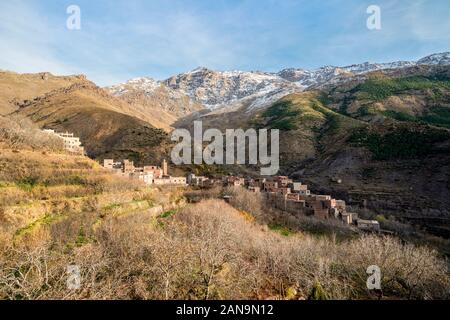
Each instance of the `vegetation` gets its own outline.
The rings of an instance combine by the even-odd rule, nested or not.
[[[375,298],[366,288],[366,267],[375,264],[381,267],[383,292],[388,297],[425,298],[448,298],[450,286],[445,263],[431,250],[402,244],[397,240],[387,237],[367,236],[339,243],[326,238],[316,238],[306,235],[287,237],[265,228],[258,222],[250,222],[237,211],[221,200],[207,200],[179,210],[177,214],[166,218],[163,227],[153,224],[150,215],[143,212],[118,217],[106,216],[99,222],[90,215],[74,215],[50,224],[44,224],[23,236],[13,244],[2,235],[0,243],[0,298],[13,299],[203,299],[324,299]],[[80,266],[82,283],[80,290],[66,290],[67,264]]]
[[[320,282],[316,281],[314,284],[310,294],[309,293],[308,300],[328,300],[327,295],[321,285]]]
[[[437,143],[445,141],[450,139],[450,131],[428,128],[424,130],[420,128],[407,126],[396,127],[385,133],[380,133],[366,127],[355,129],[349,139],[350,142],[357,146],[367,147],[373,154],[375,160],[404,159],[419,158],[428,155],[433,152],[437,152],[434,146]]]
[[[403,244],[396,239],[373,236],[354,237],[342,236],[348,231],[335,226],[325,227],[269,210],[260,195],[236,188],[221,190],[200,191],[204,200],[187,206],[182,191],[171,187],[148,188],[137,182],[111,175],[84,157],[22,150],[18,153],[3,149],[0,158],[0,179],[2,186],[0,197],[0,299],[307,299],[346,299],[350,298],[367,299],[374,298],[365,285],[367,265],[378,264],[383,271],[383,290],[386,297],[429,298],[449,298],[450,286],[445,262],[432,250]],[[80,290],[67,290],[67,265],[76,265],[80,267],[82,281]],[[231,195],[231,206],[218,199],[225,194]],[[322,232],[311,235],[303,229],[313,230],[314,225]]]
[[[450,79],[444,77],[444,78],[417,76],[394,78],[383,76],[376,77],[373,77],[357,86],[352,90],[360,100],[381,101],[390,96],[403,93],[409,90],[427,90],[425,89],[433,90],[437,95],[442,89],[446,90],[450,90]]]
[[[433,107],[422,116],[418,118],[418,120],[427,123],[442,127],[445,127],[450,129],[450,108],[440,107]]]
[[[5,147],[15,149],[36,149],[61,152],[63,149],[63,141],[60,139],[51,135],[45,134],[28,119],[18,116],[0,116],[0,147]]]
[[[269,127],[272,129],[278,129],[283,131],[296,130],[304,127],[311,128],[316,127],[326,120],[326,115],[324,115],[323,110],[319,106],[320,103],[314,95],[303,95],[301,96],[296,96],[296,99],[290,99],[295,97],[293,96],[289,96],[271,106],[262,113],[262,117],[269,120]]]
[[[280,233],[282,235],[288,237],[293,235],[295,233],[291,231],[291,230],[284,226],[279,224],[270,224],[269,227],[270,230],[276,231]]]

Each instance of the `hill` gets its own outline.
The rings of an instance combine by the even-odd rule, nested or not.
[[[449,91],[448,66],[413,66],[415,67],[384,71],[376,71],[343,83],[327,86],[321,89],[288,95],[268,107],[249,111],[246,107],[228,112],[201,115],[198,119],[202,120],[204,128],[272,128],[280,130],[280,151],[281,173],[292,176],[310,185],[314,191],[335,196],[346,201],[357,210],[364,212],[367,218],[376,218],[378,214],[419,226],[438,236],[450,237],[450,132],[448,129]],[[178,121],[178,126],[192,128],[192,117]],[[231,169],[248,175],[249,169],[256,173],[258,168]]]
[[[86,80],[84,76],[72,76],[56,77],[49,73],[29,74],[21,74],[5,71],[0,71],[0,115],[5,115],[15,111],[19,108],[19,104],[33,100],[35,97],[43,95],[58,89],[68,87],[77,83],[82,83]]]
[[[377,264],[382,270],[383,297],[387,299],[447,299],[450,293],[446,262],[436,251],[403,243],[398,238],[362,235],[347,227],[341,226],[331,230],[347,230],[352,236],[337,240],[335,233],[315,235],[304,232],[303,218],[283,214],[275,218],[257,194],[241,189],[200,191],[205,200],[198,203],[188,203],[188,193],[199,191],[169,186],[148,187],[137,181],[123,178],[105,169],[89,158],[66,153],[58,142],[42,132],[29,120],[17,116],[0,117],[0,299],[287,299],[375,299],[379,297],[366,289],[367,265]],[[270,120],[260,125],[282,126],[284,132],[309,129],[312,135],[323,129],[340,131],[344,128],[365,128],[360,121],[350,120],[331,111],[323,105],[318,94],[310,94],[288,96],[279,104],[263,112],[256,121]],[[105,122],[111,126],[117,118],[122,122],[131,120],[118,118],[121,113],[97,107],[92,91],[77,88],[61,97],[57,94],[43,98],[50,113],[37,100],[22,111],[36,111],[28,115],[39,123],[65,115],[77,118],[79,112],[85,121]],[[79,289],[67,290],[67,282],[72,280],[69,265],[80,271]],[[229,205],[219,198],[225,191],[233,195]],[[273,219],[282,219],[283,225],[268,224]],[[73,111],[69,105],[80,102]],[[329,125],[334,117],[338,126]],[[55,108],[52,103],[64,106]],[[353,142],[364,143],[364,139]]]
[[[131,105],[133,109],[138,110],[144,114],[152,116],[152,124],[167,131],[172,130],[172,125],[178,118],[203,110],[203,106],[191,100],[188,96],[181,92],[174,90],[163,83],[157,82],[150,78],[135,78],[123,84],[119,84],[105,89],[114,96],[126,102]]]
[[[83,78],[73,77],[62,78],[49,76],[54,81],[60,83],[60,87],[29,99],[19,100],[25,95],[16,95],[13,115],[29,118],[41,128],[50,128],[59,131],[69,131],[80,137],[89,156],[96,159],[101,160],[106,157],[129,158],[139,163],[143,161],[151,162],[160,161],[166,152],[169,143],[167,135],[164,131],[155,127],[151,124],[152,116],[142,111],[136,110],[127,103],[112,96],[104,90]],[[16,91],[20,92],[28,90],[28,87],[40,87],[40,78],[24,75],[24,85],[17,84]],[[28,96],[45,90],[27,91]]]

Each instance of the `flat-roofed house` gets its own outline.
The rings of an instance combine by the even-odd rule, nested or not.
[[[349,213],[345,212],[340,214],[341,216],[341,220],[345,223],[343,224],[351,225],[353,222],[353,213]]]
[[[297,193],[290,193],[286,195],[287,200],[294,201],[300,201],[300,195]]]
[[[274,181],[267,181],[263,183],[263,188],[265,192],[277,192],[278,186],[278,182]]]
[[[103,167],[107,169],[113,170],[114,168],[114,160],[112,159],[104,159],[103,163]]]
[[[156,185],[183,185],[183,186],[187,185],[187,179],[184,177],[165,177],[161,178],[158,178],[153,180],[153,183]]]
[[[273,179],[277,182],[279,187],[288,187],[290,183],[291,185],[293,182],[293,180],[288,178],[287,176],[278,176]]]
[[[62,139],[64,145],[64,149],[72,153],[83,155],[85,154],[85,151],[80,140],[80,138],[74,136],[74,134],[69,132],[61,133],[55,132],[54,130],[50,129],[45,129],[42,131],[48,134],[54,135]]]
[[[143,169],[144,173],[149,173],[153,174],[154,178],[159,179],[163,177],[163,169],[157,166],[151,165],[153,166],[144,166]]]
[[[376,232],[380,231],[380,225],[378,221],[374,220],[368,220],[358,219],[357,222],[357,227],[362,230],[368,231],[372,231]]]
[[[313,196],[317,199],[315,200],[331,200],[331,196],[329,195],[315,195]]]
[[[134,173],[135,169],[134,164],[134,162],[129,160],[124,160],[122,169],[124,173]]]

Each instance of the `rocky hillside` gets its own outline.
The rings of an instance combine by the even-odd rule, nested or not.
[[[245,107],[219,115],[212,113],[201,116],[203,127],[225,128],[271,128],[281,130],[280,149],[281,172],[309,183],[316,192],[329,193],[371,213],[367,216],[374,218],[378,214],[394,217],[400,221],[409,222],[425,227],[434,234],[450,238],[450,129],[449,105],[450,66],[432,66],[420,65],[407,68],[384,71],[375,71],[337,85],[329,85],[320,90],[309,91],[288,95],[266,108],[256,109],[250,112]],[[192,128],[192,117],[177,122],[178,126]]]
[[[128,103],[134,109],[144,114],[152,116],[152,122],[156,127],[161,128],[167,131],[171,130],[171,125],[179,118],[195,112],[200,111],[204,108],[200,103],[195,102],[182,92],[174,90],[168,86],[149,78],[137,78],[131,80],[124,84],[121,84],[106,88],[112,95]]]
[[[263,72],[254,72],[232,71],[219,72],[210,70],[205,68],[199,68],[190,72],[178,75],[165,80],[164,83],[174,89],[183,92],[194,100],[200,102],[207,108],[212,110],[252,100],[251,106],[258,106],[267,102],[275,100],[290,92],[293,92],[301,88],[297,85],[285,80],[274,74]]]
[[[57,77],[50,75],[19,75],[7,73],[1,77],[3,82],[15,89],[4,95],[6,99],[8,93],[9,103],[4,103],[5,109],[14,110],[12,115],[29,118],[41,128],[50,128],[59,131],[69,131],[80,137],[90,157],[100,160],[106,157],[129,158],[138,162],[145,161],[159,161],[167,153],[169,142],[167,134],[153,125],[153,119],[151,114],[135,109],[129,104],[112,96],[108,92],[82,77]],[[11,82],[11,75],[15,78],[15,82]]]
[[[70,76],[58,77],[54,76],[49,73],[29,74],[19,74],[12,72],[4,71],[0,71],[0,115],[5,115],[15,111],[19,108],[20,104],[28,103],[36,97],[44,95],[52,91],[63,88],[70,87],[71,85],[78,84],[85,82],[86,78],[82,75],[78,76]]]

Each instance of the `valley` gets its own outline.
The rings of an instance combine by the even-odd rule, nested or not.
[[[445,298],[450,293],[446,258],[450,253],[450,53],[441,53],[413,61],[320,68],[316,70],[286,69],[279,72],[219,71],[200,68],[159,81],[143,77],[103,89],[83,76],[56,76],[48,73],[22,74],[0,71],[0,298],[9,299],[292,299],[310,299],[320,291],[326,299],[376,299],[375,295],[365,289],[365,269],[375,263],[385,270],[384,298]],[[260,178],[260,165],[207,165],[203,162],[179,167],[169,162],[170,170],[183,179],[188,176],[213,180],[229,179],[228,185],[198,186],[148,185],[137,179],[128,179],[102,167],[103,160],[133,161],[133,168],[145,173],[145,167],[168,159],[175,144],[170,137],[175,128],[194,132],[194,121],[201,121],[203,129],[277,129],[280,133],[280,170],[277,179],[300,181],[315,193],[318,202],[344,200],[348,211],[380,225],[389,236],[361,233],[337,220],[317,219],[320,212],[309,197],[304,199],[292,192],[292,201],[304,201],[312,215],[293,213],[273,199],[272,206],[250,184],[248,189],[236,187],[236,181],[252,181]],[[65,293],[65,266],[71,263],[81,266],[86,283],[82,290]],[[87,156],[70,153],[57,138],[44,133],[42,129],[73,134],[81,140]],[[19,270],[28,270],[30,278],[20,276]]]

